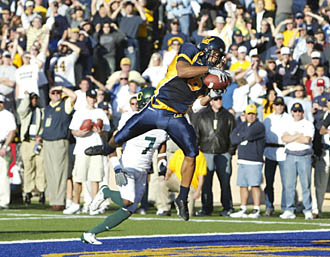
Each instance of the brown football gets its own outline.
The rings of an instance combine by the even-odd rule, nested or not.
[[[97,119],[97,122],[95,123],[93,123],[93,128],[96,127],[101,129],[102,131],[103,127],[103,120],[101,119]]]
[[[226,82],[221,82],[219,81],[219,77],[217,75],[209,74],[204,78],[204,83],[208,88],[217,90],[222,89],[226,89],[229,84],[230,84],[230,80],[229,80]]]
[[[92,126],[92,122],[89,118],[88,120],[84,120],[80,127],[80,130],[91,130]]]

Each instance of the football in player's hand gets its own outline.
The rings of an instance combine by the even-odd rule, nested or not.
[[[88,120],[84,120],[80,127],[80,130],[91,130],[92,126],[92,122],[89,118]]]
[[[93,123],[93,128],[96,127],[94,128],[98,128],[102,130],[103,128],[103,120],[101,119],[97,119],[97,122]]]
[[[219,77],[217,75],[209,74],[204,78],[204,83],[208,88],[217,90],[222,89],[226,89],[229,84],[230,84],[230,80],[229,80],[226,82],[221,82],[219,81]]]

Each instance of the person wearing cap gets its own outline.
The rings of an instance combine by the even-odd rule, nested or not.
[[[276,33],[274,37],[275,45],[272,46],[267,50],[266,55],[266,60],[270,59],[271,58],[279,62],[278,57],[278,51],[280,51],[283,46],[283,44],[284,38],[282,33]]]
[[[327,110],[323,118],[321,127],[319,132],[322,139],[321,146],[322,144],[322,151],[320,155],[316,157],[314,180],[315,196],[316,200],[315,202],[313,198],[313,218],[317,218],[322,216],[322,210],[325,193],[327,190],[329,180],[329,176],[330,172],[329,173],[330,165],[329,160],[330,160],[329,156],[330,146],[330,117],[329,113],[330,107],[330,97],[328,96],[326,100]]]
[[[121,59],[120,64],[120,70],[116,71],[110,75],[106,82],[106,88],[111,91],[115,84],[119,83],[120,81],[121,72],[128,72],[128,78],[129,82],[131,80],[137,81],[139,83],[145,83],[145,79],[142,76],[140,72],[131,69],[131,61],[129,58],[125,57]]]
[[[0,199],[0,209],[7,209],[10,202],[10,182],[8,174],[10,154],[10,145],[13,141],[16,134],[16,128],[17,128],[15,119],[14,114],[4,108],[5,99],[4,95],[0,94],[0,120],[4,122],[0,122],[0,186],[1,190]]]
[[[291,59],[291,52],[290,48],[286,47],[282,47],[280,52],[281,56],[281,59],[279,64],[277,65],[275,73],[276,75],[277,85],[280,90],[283,90],[289,87],[296,85],[300,82],[301,70],[299,69],[299,65],[296,61]]]
[[[251,45],[250,40],[244,40],[244,38],[241,30],[237,29],[234,29],[233,34],[233,38],[232,45],[230,45],[229,49],[231,49],[231,48],[233,44],[237,44],[240,48],[240,46],[245,46],[247,50],[247,52],[249,52],[251,48]]]
[[[23,99],[17,109],[21,124],[20,129],[20,139],[22,143],[20,149],[21,154],[24,167],[24,185],[23,187],[25,195],[25,204],[31,204],[32,191],[36,188],[40,194],[39,202],[45,205],[45,192],[46,184],[43,160],[43,154],[41,134],[42,130],[43,116],[42,110],[38,103],[38,95],[34,93],[29,93],[26,91]]]
[[[26,34],[27,41],[26,44],[26,51],[30,51],[30,49],[35,41],[37,40],[41,42],[44,42],[47,33],[51,30],[54,23],[54,19],[48,19],[46,23],[43,26],[43,21],[41,16],[38,14],[31,14],[31,16],[28,16],[25,12],[21,1],[18,1],[18,9],[20,9],[22,13],[21,18],[23,27],[17,29],[18,32],[21,32]],[[30,2],[34,2],[29,0],[27,3]]]
[[[166,11],[167,19],[170,20],[174,19],[178,21],[180,25],[182,33],[184,33],[188,38],[190,34],[191,22],[190,20],[193,13],[191,2],[192,1],[186,0],[179,1],[173,0],[168,0],[166,3]]]
[[[312,142],[315,130],[312,122],[304,119],[304,111],[303,106],[299,103],[294,103],[291,108],[291,115],[293,118],[288,122],[282,124],[284,133],[281,138],[285,145],[285,150],[286,156],[284,168],[285,172],[285,194],[286,206],[284,211],[280,216],[281,219],[294,219],[297,217],[294,213],[296,209],[296,205],[295,201],[296,197],[296,192],[297,176],[299,176],[301,187],[305,219],[308,220],[313,219],[312,212],[311,184],[312,166],[312,155],[313,153]]]
[[[207,21],[209,19],[209,15],[205,14],[201,16],[201,20],[198,27],[198,35],[201,36],[205,37],[210,36],[217,36],[221,38],[225,43],[228,48],[232,43],[232,31],[234,30],[235,24],[236,19],[234,13],[230,13],[230,22],[231,23],[227,24],[223,16],[218,16],[215,18],[214,25],[214,29],[210,30],[206,30],[204,29]]]
[[[79,27],[80,23],[85,20],[88,19],[90,19],[91,15],[91,11],[89,7],[87,6],[86,6],[79,1],[73,1],[72,4],[66,13],[66,18],[68,22],[70,28],[75,28]]]
[[[303,22],[301,23],[297,23],[297,25],[295,29],[294,28],[294,33],[289,42],[288,47],[294,50],[292,56],[294,60],[298,62],[301,55],[307,51],[307,37],[308,37],[306,24]]]
[[[97,92],[93,89],[89,89],[86,93],[87,106],[83,109],[79,109],[74,113],[71,121],[69,127],[76,139],[76,144],[73,153],[75,156],[75,162],[73,172],[73,179],[74,183],[73,188],[74,192],[73,203],[62,212],[65,214],[74,214],[80,211],[80,197],[82,190],[82,183],[87,182],[91,182],[91,191],[92,199],[94,198],[99,188],[99,184],[103,179],[104,175],[103,156],[87,156],[84,152],[87,146],[100,144],[102,142],[102,138],[110,129],[110,123],[108,118],[103,110],[95,107]],[[103,126],[101,127],[93,126],[90,130],[87,129],[81,130],[80,127],[85,120],[90,120],[95,124],[99,122],[98,120],[102,120]],[[98,214],[99,212],[90,211],[90,215]]]
[[[312,105],[311,101],[307,98],[306,87],[301,84],[297,84],[296,86],[289,88],[285,90],[282,90],[282,94],[285,95],[284,99],[287,106],[288,110],[290,110],[294,103],[299,103],[303,106],[304,110],[304,117],[305,119],[313,122],[314,119],[312,113]],[[293,96],[288,96],[289,94],[293,94]]]
[[[232,155],[234,155],[236,149],[231,145],[230,138],[232,131],[236,126],[236,122],[234,117],[227,109],[223,108],[223,104],[222,95],[220,97],[212,100],[207,108],[197,113],[196,117],[194,119],[193,125],[196,132],[199,148],[205,157],[207,165],[207,173],[204,177],[204,183],[202,189],[202,207],[200,211],[196,212],[196,216],[207,216],[211,215],[214,209],[212,185],[214,175],[216,172],[221,189],[221,204],[223,209],[220,213],[221,216],[228,216],[233,211],[232,196],[230,182],[232,171]]]
[[[243,45],[242,45],[238,47],[238,58],[237,62],[232,63],[229,69],[230,71],[235,73],[236,74],[243,71],[248,69],[250,67],[251,63],[248,59],[247,56],[247,48]]]
[[[72,116],[74,104],[76,100],[76,96],[73,91],[63,86],[54,86],[50,88],[49,95],[50,100],[49,105],[45,107],[44,111],[43,130],[41,136],[43,140],[44,162],[44,167],[46,178],[47,187],[50,210],[56,211],[60,211],[64,209],[64,204],[66,192],[66,185],[68,176],[69,162],[69,126]],[[69,97],[62,97],[62,93]]]
[[[5,51],[2,54],[2,65],[0,65],[0,94],[4,95],[6,99],[5,100],[5,105],[6,109],[14,113],[14,111],[16,108],[15,106],[14,89],[16,78],[15,76],[17,68],[12,64],[11,52]]]
[[[316,52],[315,49],[315,39],[311,37],[307,37],[306,41],[306,45],[307,51],[306,49],[305,53],[301,54],[299,58],[300,68],[300,69],[304,70],[305,69],[307,64],[312,64],[313,61],[314,63],[319,60],[312,60],[312,53],[315,52]],[[313,55],[314,59],[315,58],[317,54],[315,53]],[[315,65],[312,66],[316,67]]]
[[[24,52],[22,56],[23,61],[23,65],[17,69],[15,74],[16,78],[15,82],[16,82],[16,89],[15,95],[19,106],[19,102],[23,99],[25,95],[25,91],[37,93],[35,94],[39,95],[39,89],[38,85],[39,71],[42,67],[42,63],[40,62],[35,61],[36,57],[32,56],[30,52]],[[33,63],[30,59],[34,59]]]
[[[241,203],[240,210],[237,212],[230,214],[230,217],[237,218],[249,217],[250,218],[260,218],[260,210],[261,192],[260,187],[262,180],[263,157],[265,140],[265,127],[257,118],[257,105],[250,104],[245,108],[246,121],[239,124],[237,126],[233,131],[231,135],[231,143],[237,146],[238,156],[237,184],[240,188]],[[249,187],[251,187],[252,197],[254,206],[252,212],[248,214],[247,209],[249,194]]]
[[[76,86],[75,71],[75,64],[78,60],[81,49],[75,44],[68,41],[60,40],[58,43],[58,55],[54,55],[50,60],[49,69],[52,72],[53,76],[51,79],[55,85],[62,85],[68,88],[73,88]],[[70,54],[70,49],[72,51]]]
[[[265,179],[266,185],[264,189],[265,195],[265,200],[266,210],[264,216],[272,216],[275,214],[274,199],[274,184],[275,174],[277,166],[279,167],[282,187],[281,202],[281,209],[284,211],[286,207],[285,196],[285,183],[284,162],[286,158],[284,143],[281,138],[284,132],[283,128],[283,124],[285,124],[291,120],[291,118],[289,114],[285,112],[285,105],[284,98],[280,96],[277,96],[274,101],[273,106],[274,112],[267,117],[264,121],[266,142],[264,151],[265,161]]]
[[[174,37],[170,39],[168,43],[170,44],[168,48],[168,50],[164,50],[163,53],[163,62],[165,67],[167,67],[166,70],[167,71],[168,66],[170,66],[170,65],[179,52],[181,45],[182,47],[182,42],[179,38],[175,37]],[[166,76],[166,72],[165,73]]]
[[[188,41],[188,37],[182,32],[180,30],[180,25],[178,19],[173,19],[170,24],[170,28],[169,32],[165,34],[163,39],[162,42],[161,50],[164,51],[168,50],[168,49],[170,45],[169,41],[173,38],[175,38],[182,44]]]
[[[325,68],[321,65],[320,65],[316,67],[316,71],[317,77],[312,80],[311,85],[311,89],[314,97],[320,96],[322,94],[329,91],[330,85],[330,81],[329,77],[325,76],[324,71]],[[324,88],[319,88],[322,87]]]

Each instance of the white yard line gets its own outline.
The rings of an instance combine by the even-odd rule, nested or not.
[[[289,221],[291,222],[281,221],[264,221],[261,219],[253,219],[247,218],[238,220],[230,218],[225,218],[223,219],[190,219],[190,222],[205,223],[240,223],[263,224],[273,224],[296,225],[312,225],[319,226],[330,227],[330,223],[303,222],[297,222]],[[99,219],[103,219],[107,217],[106,215],[99,215],[95,216],[85,215],[72,215],[50,214],[29,214],[7,213],[2,214],[10,217],[0,218],[0,221],[15,220],[37,220],[45,219],[43,220],[54,219],[71,219],[75,218],[88,219],[93,219],[97,218]],[[178,218],[162,218],[140,217],[130,217],[129,220],[142,221],[183,221]]]

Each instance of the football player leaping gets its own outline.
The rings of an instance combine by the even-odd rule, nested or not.
[[[109,230],[118,225],[132,215],[136,210],[137,206],[141,200],[146,188],[148,170],[151,170],[153,153],[158,149],[158,165],[160,170],[166,172],[166,141],[168,137],[167,133],[163,130],[158,129],[154,129],[145,133],[126,142],[120,163],[116,156],[111,157],[110,160],[115,171],[115,179],[120,192],[110,190],[108,186],[102,186],[89,207],[93,211],[97,210],[105,199],[110,198],[121,207],[120,209],[105,219],[105,221],[82,235],[81,240],[86,243],[93,244],[103,244],[96,238],[96,234]],[[140,91],[138,95],[138,101],[139,109],[142,109],[144,105],[148,103],[154,92],[154,88],[148,87]],[[121,119],[119,126],[121,126]]]
[[[198,149],[196,141],[196,136],[193,127],[189,124],[184,115],[188,110],[191,105],[194,112],[202,109],[214,98],[218,97],[223,91],[209,90],[203,82],[203,78],[207,72],[219,76],[220,82],[230,82],[231,78],[229,74],[217,67],[223,62],[225,53],[225,43],[218,37],[209,37],[204,39],[197,47],[190,43],[185,43],[169,67],[166,77],[159,84],[156,91],[149,104],[140,112],[129,119],[126,124],[115,136],[110,139],[109,145],[89,147],[85,151],[86,155],[111,154],[118,147],[128,140],[153,129],[162,129],[166,131],[172,139],[183,151],[185,156],[181,169],[182,177],[179,196],[175,199],[175,204],[182,219],[189,220],[189,216],[187,204],[187,199],[192,178],[195,167],[195,159],[198,154]]]

